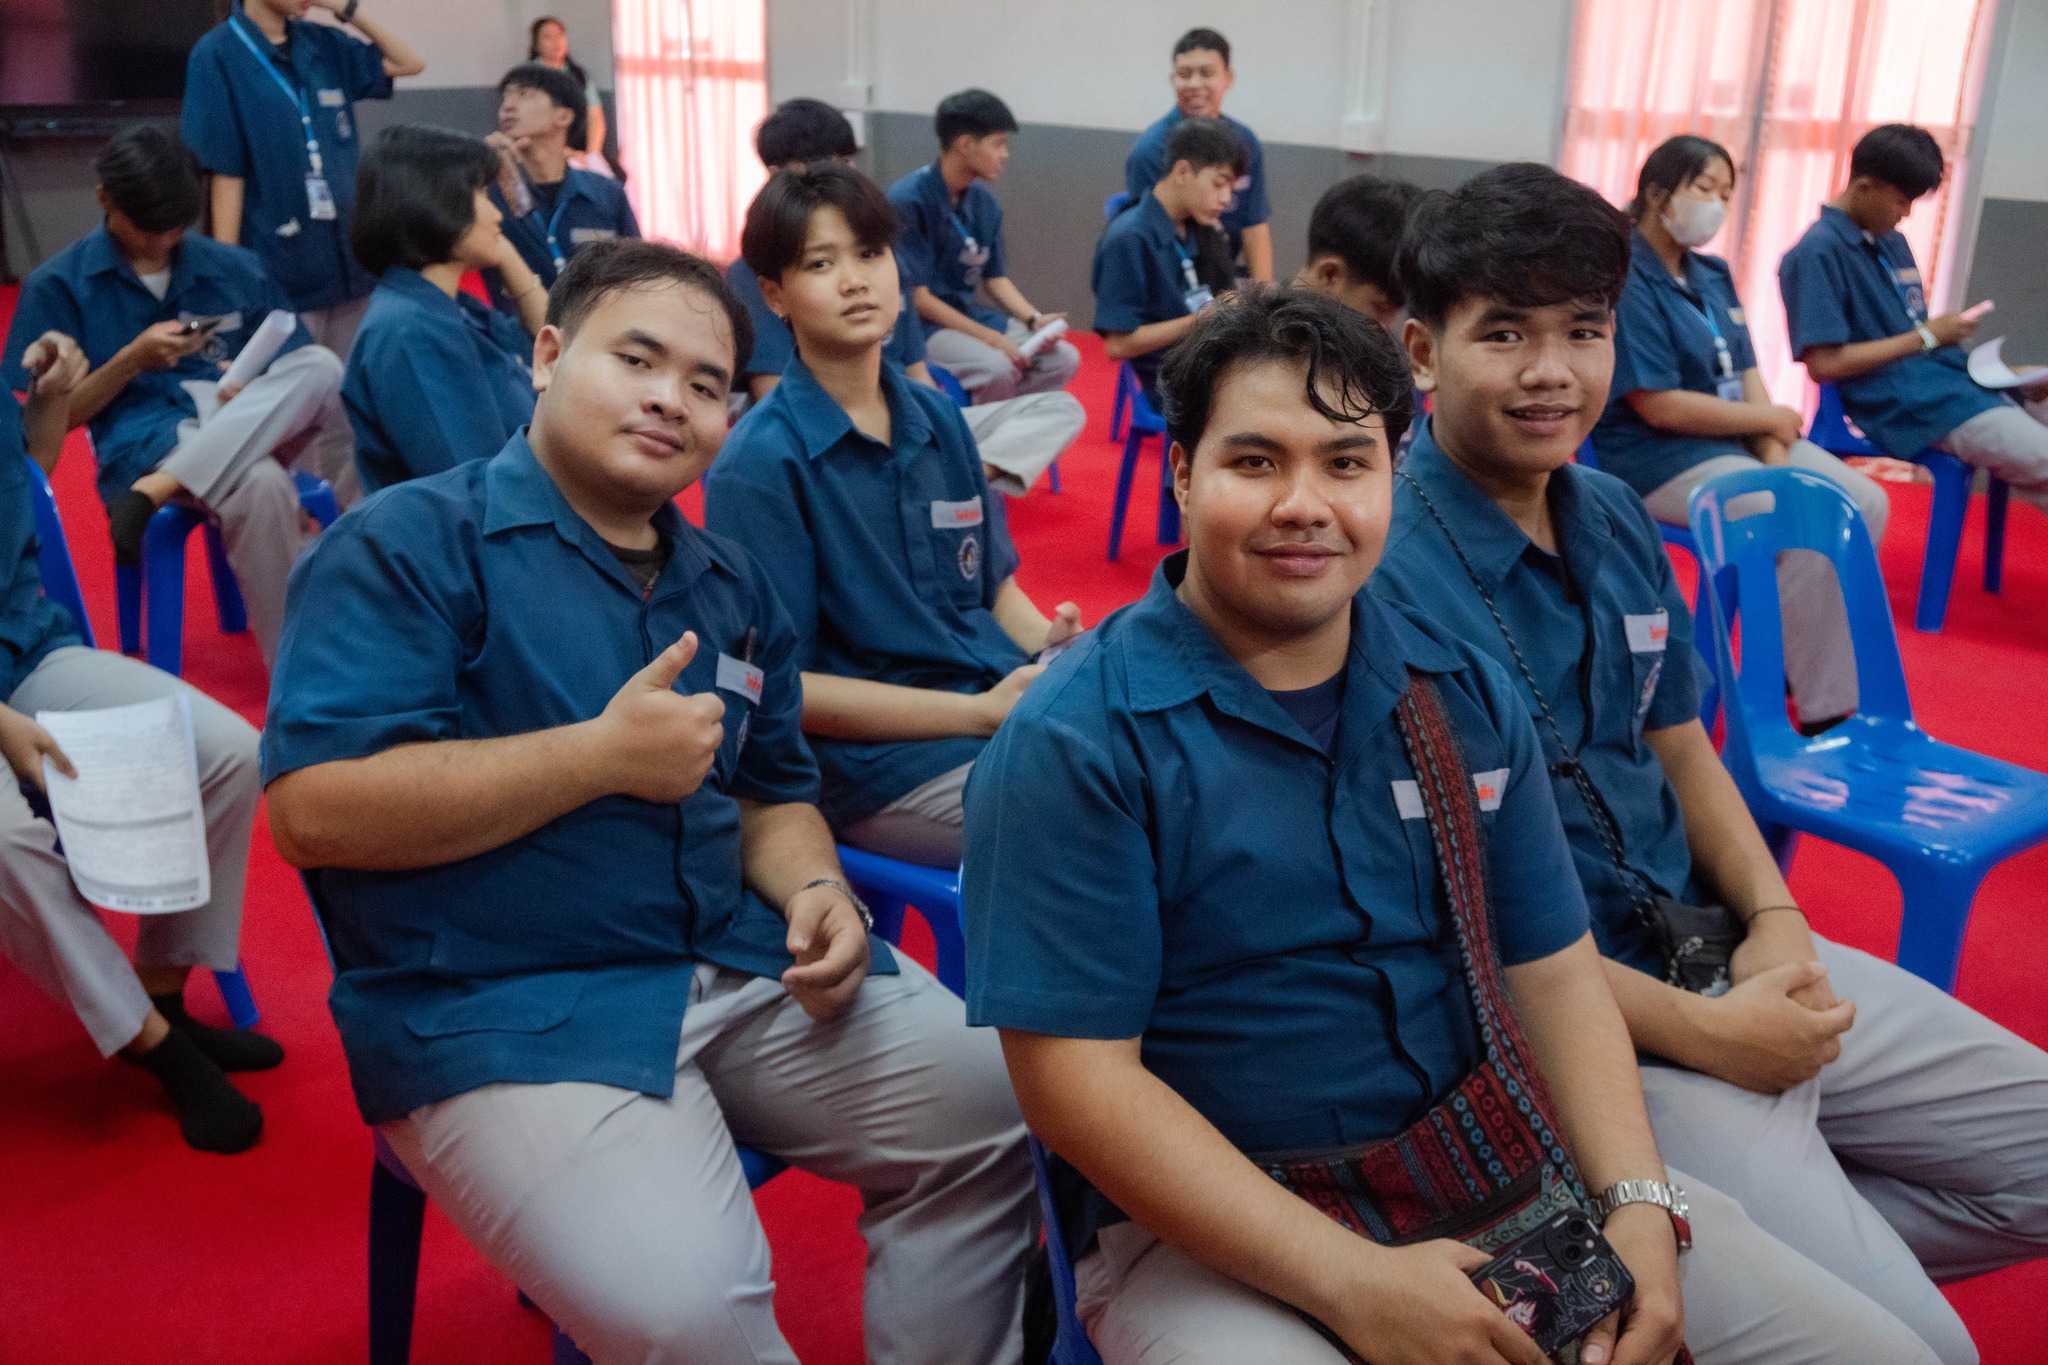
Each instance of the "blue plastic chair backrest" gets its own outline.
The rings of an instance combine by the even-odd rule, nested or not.
[[[1820,383],[1817,409],[1809,430],[1808,439],[1814,444],[1839,457],[1866,457],[1883,456],[1883,452],[1850,423],[1842,406],[1837,388],[1833,383]]]
[[[1815,550],[1831,561],[1845,598],[1857,671],[1858,717],[1912,723],[1912,712],[1890,607],[1878,561],[1865,524],[1850,497],[1833,482],[1801,469],[1762,466],[1719,476],[1696,489],[1689,502],[1689,520],[1702,567],[1718,586],[1733,575],[1735,611],[1742,623],[1742,667],[1735,672],[1728,616],[1719,592],[1707,594],[1722,682],[1733,678],[1740,704],[1726,707],[1731,757],[1752,753],[1759,739],[1772,746],[1805,744],[1793,730],[1785,705],[1785,675],[1776,560],[1782,550]]]
[[[1575,463],[1590,469],[1599,469],[1598,457],[1589,435],[1581,444],[1575,454]]]
[[[1132,203],[1132,199],[1127,191],[1118,191],[1107,198],[1104,205],[1104,211],[1105,219],[1113,219]]]
[[[927,361],[927,369],[942,391],[946,393],[958,407],[965,408],[971,406],[971,397],[957,378],[946,368],[938,364]]]
[[[1132,426],[1143,432],[1164,434],[1166,427],[1164,418],[1152,405],[1134,371],[1129,396],[1129,419]]]
[[[92,626],[86,611],[61,519],[48,481],[42,469],[28,456],[24,454],[36,529],[39,541],[38,570],[46,597],[71,616],[85,644],[90,648],[95,642]]]

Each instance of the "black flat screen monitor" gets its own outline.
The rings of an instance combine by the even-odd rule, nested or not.
[[[226,14],[226,0],[0,0],[0,106],[23,108],[65,106],[72,109],[119,104],[174,105],[183,95],[187,55],[195,41]]]

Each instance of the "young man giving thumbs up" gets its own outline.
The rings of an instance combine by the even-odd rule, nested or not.
[[[539,399],[531,427],[494,456],[371,497],[321,539],[294,576],[263,748],[272,828],[283,855],[308,873],[339,971],[331,999],[361,1109],[456,1226],[597,1361],[795,1362],[774,1319],[768,1254],[734,1141],[861,1188],[873,1282],[918,1290],[871,1295],[865,1311],[869,1356],[892,1361],[1015,1361],[1032,1192],[1023,1132],[993,1037],[966,1031],[961,1002],[867,933],[867,912],[846,885],[815,801],[819,774],[803,741],[796,637],[757,565],[741,547],[686,524],[670,501],[711,463],[724,436],[727,391],[751,344],[747,316],[708,263],[660,244],[617,240],[578,252],[556,283],[533,360]]]

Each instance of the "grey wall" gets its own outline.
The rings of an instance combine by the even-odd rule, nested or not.
[[[1987,197],[1982,203],[1977,240],[1964,306],[1987,298],[1995,301],[1998,307],[1980,326],[1978,338],[2008,337],[2003,355],[2012,363],[2048,363],[2048,249],[2048,202]]]
[[[1077,326],[1086,326],[1093,313],[1089,279],[1094,245],[1103,227],[1104,199],[1124,188],[1123,162],[1136,136],[1122,131],[1026,123],[1013,140],[1013,153],[1004,176],[993,188],[1003,207],[1010,275],[1039,309],[1070,312]],[[1405,178],[1426,186],[1450,188],[1492,163],[1451,158],[1391,155],[1357,156],[1326,147],[1265,143],[1277,276],[1285,280],[1303,265],[1308,218],[1316,199],[1332,182],[1363,172]],[[931,160],[937,148],[929,116],[878,111],[868,116],[864,167],[885,185]]]

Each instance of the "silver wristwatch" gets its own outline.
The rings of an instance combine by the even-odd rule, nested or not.
[[[849,884],[836,878],[819,878],[807,883],[799,889],[799,893],[821,886],[832,888],[842,893],[856,910],[862,921],[865,929],[872,931],[875,922],[869,907],[853,890]]]
[[[1621,1180],[1603,1190],[1591,1200],[1590,1212],[1601,1225],[1619,1208],[1633,1203],[1650,1203],[1665,1209],[1673,1224],[1680,1253],[1690,1250],[1692,1241],[1687,1198],[1684,1189],[1675,1183],[1650,1180]]]
[[[1922,343],[1923,351],[1932,351],[1939,348],[1940,343],[1937,337],[1925,323],[1916,323],[1915,329]]]

